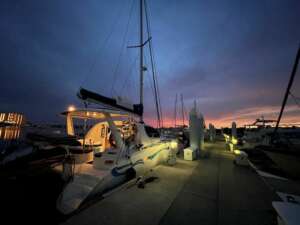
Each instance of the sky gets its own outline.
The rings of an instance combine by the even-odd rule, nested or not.
[[[165,126],[174,126],[175,95],[183,94],[185,112],[190,110],[195,101],[206,122],[215,124],[217,127],[228,126],[235,120],[240,126],[251,122],[262,115],[276,120],[300,42],[300,0],[254,0],[250,1],[228,0],[147,0],[154,53]],[[84,106],[75,96],[81,86],[104,95],[113,97],[119,95],[127,98],[134,102],[138,102],[138,50],[126,47],[138,44],[138,0],[53,0],[49,1],[29,0],[1,0],[0,5],[0,75],[1,80],[0,111],[14,111],[24,113],[28,120],[38,123],[43,122],[55,123],[64,121],[59,112],[66,110],[69,105]],[[149,51],[145,49],[145,66],[149,69],[145,74],[145,121],[155,126],[156,117],[151,82],[151,74]],[[282,122],[300,122],[300,108],[290,97]],[[297,72],[292,91],[295,96],[300,96],[300,72]]]

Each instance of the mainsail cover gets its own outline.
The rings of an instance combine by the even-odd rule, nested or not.
[[[116,99],[107,97],[94,92],[88,90],[83,88],[80,88],[78,95],[78,97],[84,101],[85,101],[97,104],[108,105],[108,106],[123,110],[128,112],[133,113],[139,116],[142,116],[143,112],[143,105],[141,104],[133,104],[133,106],[131,108],[120,105]]]

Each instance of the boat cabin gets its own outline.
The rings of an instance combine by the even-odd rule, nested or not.
[[[130,114],[119,111],[106,109],[88,109],[78,109],[70,111],[63,112],[62,114],[66,116],[66,131],[68,135],[73,136],[77,136],[80,143],[87,149],[91,148],[96,152],[102,152],[106,150],[118,146],[115,139],[118,137],[114,137],[111,126],[115,126],[120,136],[122,142],[126,143],[130,140],[134,138],[135,130],[135,126],[134,119]],[[83,122],[83,126],[76,125],[77,120]],[[79,131],[75,131],[77,127]]]

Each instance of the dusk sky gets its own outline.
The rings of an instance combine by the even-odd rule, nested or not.
[[[276,120],[300,41],[300,0],[253,0],[249,1],[231,0],[147,0],[150,12],[152,37],[165,125],[173,125],[175,95],[183,93],[185,109],[189,111],[195,99],[207,122],[212,122],[218,126],[229,125],[234,119],[240,125],[250,122],[263,115]],[[59,113],[67,109],[68,105],[83,106],[76,96],[80,86],[108,96],[124,95],[134,102],[138,102],[138,49],[129,49],[125,46],[138,44],[138,0],[51,0],[47,1],[35,0],[2,0],[0,4],[0,68],[1,80],[0,111],[15,111],[24,113],[28,120],[36,122],[54,122],[63,121]],[[145,75],[145,121],[153,124],[156,117],[153,96],[150,85],[150,64],[148,51],[144,53],[149,70]],[[300,108],[290,98],[283,118],[284,122],[300,122]],[[300,97],[300,75],[298,71],[291,92],[296,96]]]

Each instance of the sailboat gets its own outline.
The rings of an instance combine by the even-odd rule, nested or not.
[[[75,133],[73,120],[76,119],[97,121],[88,131],[82,140],[79,140],[83,146],[90,146],[99,145],[97,149],[93,148],[89,151],[85,150],[80,150],[75,154],[73,152],[68,155],[72,159],[63,164],[63,173],[67,181],[64,189],[57,200],[57,209],[64,214],[70,214],[81,208],[86,203],[135,178],[142,183],[144,176],[148,173],[156,166],[162,163],[167,163],[173,166],[176,162],[177,144],[176,140],[167,139],[158,137],[150,137],[147,133],[146,126],[143,120],[143,79],[144,75],[143,52],[143,48],[151,38],[144,42],[143,37],[143,11],[146,10],[145,4],[145,0],[140,0],[140,46],[136,46],[140,48],[140,103],[132,105],[123,102],[121,98],[117,99],[107,97],[83,88],[79,90],[78,97],[87,105],[93,103],[101,106],[101,108],[87,108],[70,110],[63,113],[66,117],[68,135],[74,136]]]

